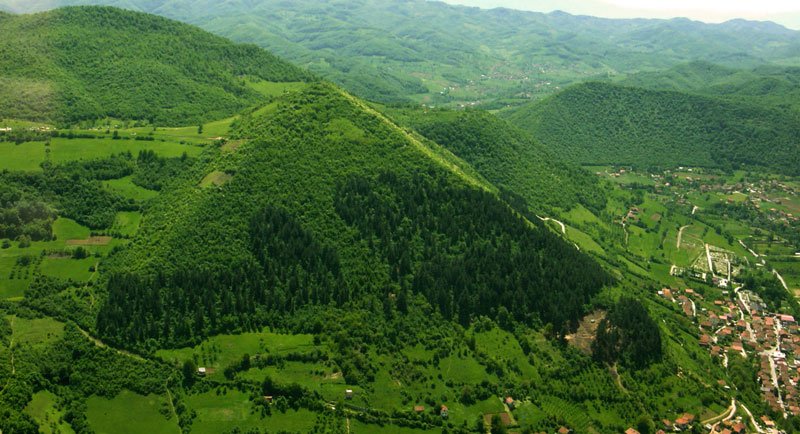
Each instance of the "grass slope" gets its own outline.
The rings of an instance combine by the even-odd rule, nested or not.
[[[511,110],[505,114],[510,122],[528,131],[559,156],[581,164],[631,164],[649,167],[663,167],[687,165],[729,168],[740,166],[760,166],[795,175],[800,169],[800,149],[796,140],[800,131],[797,116],[790,112],[766,106],[735,102],[671,91],[657,91],[599,83],[587,83],[574,86],[540,103],[534,103]]]
[[[4,36],[0,44],[0,117],[54,121],[64,123],[107,117],[143,120],[164,124],[190,124],[224,117],[264,100],[262,95],[248,86],[241,77],[246,76],[258,81],[297,81],[307,79],[308,74],[254,46],[238,45],[190,26],[154,16],[107,7],[71,7],[32,15],[7,16],[0,21],[0,31]]]

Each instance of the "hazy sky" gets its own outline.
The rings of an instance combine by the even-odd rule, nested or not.
[[[549,12],[555,10],[562,10],[570,13],[619,18],[647,17],[660,18],[685,17],[708,22],[720,22],[735,18],[743,18],[755,20],[771,20],[792,28],[800,29],[800,0],[443,0],[448,3],[491,8],[500,6],[516,9]]]

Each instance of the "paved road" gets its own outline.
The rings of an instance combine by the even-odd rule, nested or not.
[[[781,328],[780,321],[775,321],[776,342],[773,348],[763,351],[760,355],[767,355],[770,365],[771,377],[773,385],[777,392],[778,402],[782,409],[785,409],[784,402],[783,402],[779,387],[777,371],[776,370],[776,364],[774,359],[773,354],[780,349],[780,332]]]

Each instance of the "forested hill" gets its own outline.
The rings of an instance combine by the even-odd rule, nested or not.
[[[684,165],[730,168],[742,166],[759,166],[790,174],[797,174],[800,170],[800,119],[795,112],[746,102],[737,102],[672,91],[659,91],[601,83],[587,83],[572,87],[539,103],[532,103],[504,113],[511,123],[532,133],[535,138],[564,159],[582,164],[630,164],[647,167],[664,167]]]
[[[157,14],[190,23],[237,41],[255,43],[344,86],[351,91],[372,100],[426,99],[437,104],[469,102],[494,103],[501,105],[547,94],[562,86],[592,77],[663,68],[700,58],[732,66],[751,66],[767,62],[797,63],[800,44],[797,33],[772,23],[759,23],[739,20],[721,24],[705,24],[685,19],[665,20],[614,20],[557,13],[545,14],[504,9],[484,10],[424,0],[230,0],[223,2],[214,0],[0,0],[13,10],[33,10],[60,5],[81,3],[109,4]]]
[[[643,72],[631,75],[620,81],[619,84],[658,90],[672,90],[726,98],[734,100],[755,101],[771,104],[775,106],[800,110],[800,68],[764,65],[749,69],[736,69],[701,61],[696,61],[661,71]]]
[[[301,81],[309,78],[309,74],[254,46],[238,45],[188,25],[155,16],[108,7],[69,7],[32,15],[6,16],[0,20],[0,110],[0,117],[52,121],[63,124],[106,117],[136,120],[148,120],[162,125],[189,124],[225,117],[264,100],[261,95],[247,86],[246,80]]]
[[[591,209],[602,209],[605,205],[605,200],[598,186],[596,177],[570,164],[565,163],[542,145],[536,142],[530,135],[486,111],[472,110],[463,111],[409,109],[388,111],[402,123],[410,126],[429,139],[445,147],[466,161],[499,188],[522,197],[531,209],[538,212],[546,211],[550,207],[569,209],[580,203]]]
[[[524,220],[451,154],[421,142],[332,85],[314,84],[304,91],[283,96],[265,108],[243,117],[233,131],[237,147],[227,146],[204,159],[183,176],[182,186],[164,195],[153,206],[131,248],[111,259],[107,271],[108,297],[98,316],[98,332],[111,343],[148,350],[150,344],[185,345],[208,335],[278,323],[304,305],[379,306],[388,314],[404,313],[412,298],[422,297],[445,318],[466,325],[475,317],[500,310],[527,324],[553,324],[556,331],[573,327],[591,298],[611,280],[598,264],[536,221]]]

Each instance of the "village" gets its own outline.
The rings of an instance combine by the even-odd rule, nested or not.
[[[796,358],[800,349],[800,327],[792,315],[770,312],[761,298],[753,292],[737,287],[733,292],[723,291],[723,298],[708,300],[691,288],[680,289],[662,288],[657,295],[676,304],[698,325],[698,338],[701,346],[707,348],[711,356],[720,360],[721,364],[727,368],[730,359],[734,357],[759,359],[758,383],[764,400],[773,411],[784,416],[800,414],[800,396],[797,391],[800,380],[800,358]],[[712,433],[751,432],[744,430],[747,422],[759,433],[778,433],[774,421],[764,414],[755,418],[743,404],[739,404],[750,420],[745,423],[732,421],[735,411],[731,411],[730,418],[705,427]],[[685,415],[674,422],[664,421],[664,425],[676,430],[689,428],[691,415]],[[727,389],[731,388],[722,380],[718,380]],[[711,307],[696,307],[700,304]]]

